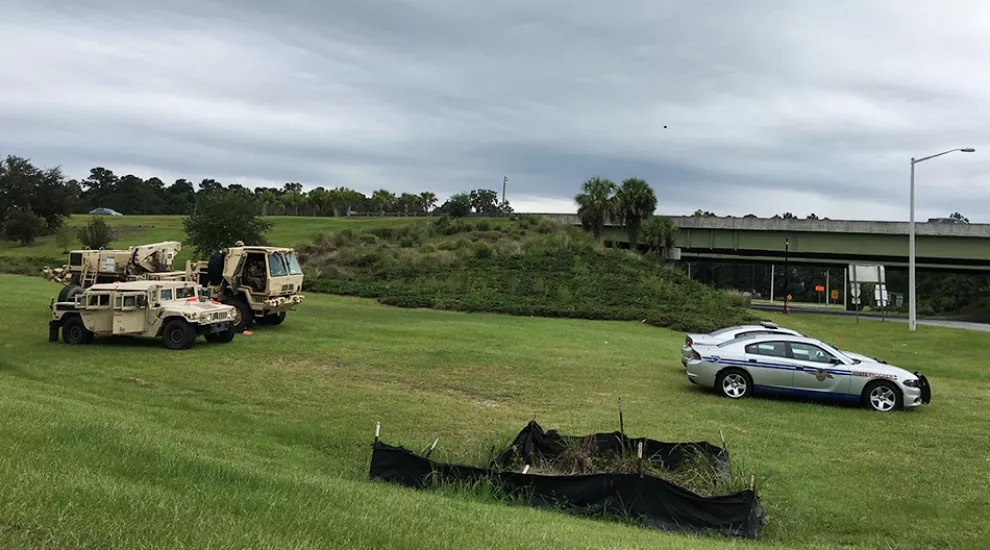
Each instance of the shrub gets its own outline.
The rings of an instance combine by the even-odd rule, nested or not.
[[[405,236],[400,239],[400,246],[403,248],[411,248],[414,246],[415,242],[414,238],[410,236]]]
[[[378,236],[374,234],[362,234],[357,237],[357,241],[360,245],[365,246],[373,246],[378,245],[380,241]]]
[[[355,241],[355,232],[349,228],[335,233],[331,236],[330,241],[334,247],[341,248],[353,245]]]
[[[490,225],[488,221],[486,220],[481,220],[475,225],[475,229],[478,231],[486,232],[490,230]]]
[[[113,230],[107,225],[102,217],[98,216],[92,219],[86,226],[79,230],[78,237],[83,246],[92,249],[108,248],[115,237]]]
[[[474,244],[474,256],[479,259],[486,259],[491,258],[494,254],[494,249],[491,244],[485,241],[479,241]]]
[[[68,226],[63,224],[56,232],[55,236],[56,244],[62,249],[63,253],[68,253],[73,241],[73,234],[71,230]]]
[[[728,299],[729,304],[734,307],[743,308],[751,308],[751,297],[737,290],[726,290],[722,292]]]
[[[451,226],[451,219],[445,214],[430,224],[435,228],[442,233],[443,231]]]
[[[537,227],[537,232],[541,234],[550,234],[554,232],[557,228],[557,224],[551,220],[547,219],[543,219]]]

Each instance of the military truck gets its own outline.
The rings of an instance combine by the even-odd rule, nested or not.
[[[207,292],[196,283],[185,281],[156,281],[144,280],[95,284],[75,294],[71,301],[56,301],[53,296],[50,306],[52,317],[50,321],[49,341],[57,341],[61,330],[63,341],[67,344],[90,344],[95,336],[120,335],[154,338],[161,337],[166,348],[173,350],[189,349],[201,334],[208,342],[227,343],[232,341],[236,332],[233,325],[234,308],[209,299]]]
[[[60,268],[51,269],[47,267],[42,272],[46,279],[60,282],[65,285],[58,297],[59,302],[71,301],[72,297],[95,284],[144,279],[182,279],[172,269],[172,264],[181,247],[179,242],[171,241],[131,247],[126,250],[115,250],[93,249],[77,250],[69,252],[69,263]]]
[[[173,270],[173,262],[181,247],[179,242],[170,241],[132,247],[127,250],[79,250],[70,252],[69,264],[57,269],[44,268],[43,274],[47,279],[60,282],[65,285],[58,297],[59,302],[71,301],[74,296],[95,284],[119,281],[154,280],[162,281],[171,280],[196,282],[207,289],[211,299],[235,306],[234,323],[236,330],[242,331],[250,327],[253,321],[268,325],[280,325],[284,320],[287,312],[303,301],[304,296],[299,295],[304,277],[295,252],[292,248],[274,247],[244,246],[242,242],[214,254],[206,261],[187,261],[185,271]]]
[[[303,281],[303,273],[294,250],[290,248],[251,246],[245,246],[239,241],[235,246],[213,254],[208,261],[191,262],[186,265],[192,279],[207,288],[213,298],[236,308],[234,324],[237,330],[242,331],[248,328],[254,320],[266,325],[279,325],[284,321],[287,312],[303,301],[304,297],[299,294]]]

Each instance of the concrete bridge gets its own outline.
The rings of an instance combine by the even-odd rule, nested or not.
[[[908,222],[778,219],[718,217],[673,217],[669,217],[678,228],[676,239],[684,260],[744,261],[754,263],[783,263],[786,255],[789,262],[797,264],[880,264],[891,267],[908,266]],[[916,223],[916,255],[918,268],[957,271],[990,271],[990,224]],[[628,242],[626,231],[620,226],[610,223],[605,229],[603,239],[624,243]],[[581,225],[576,214],[543,214],[548,217],[573,225]]]

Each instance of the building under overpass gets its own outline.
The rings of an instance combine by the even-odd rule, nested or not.
[[[823,265],[876,264],[892,267],[906,267],[908,263],[908,241],[909,223],[903,222],[779,219],[719,217],[669,217],[677,228],[676,242],[684,260],[739,261],[754,263],[784,263],[785,257],[790,263]],[[918,268],[957,271],[990,271],[990,224],[916,223],[916,257]],[[620,225],[607,225],[603,238],[614,242],[628,243],[628,235]],[[580,225],[578,217],[573,214],[545,214],[567,224]]]

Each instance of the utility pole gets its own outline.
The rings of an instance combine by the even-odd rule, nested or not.
[[[784,310],[785,314],[789,314],[789,272],[788,265],[789,243],[789,238],[785,240],[785,262],[784,267],[785,271],[784,298]]]
[[[770,301],[772,305],[774,298],[774,283],[775,269],[775,265],[771,264],[770,290]]]
[[[828,268],[825,273],[826,275],[826,283],[825,304],[826,309],[828,306],[828,302],[830,298],[829,272]]]
[[[506,200],[506,198],[507,176],[503,176],[503,182],[502,203],[504,204]]]

